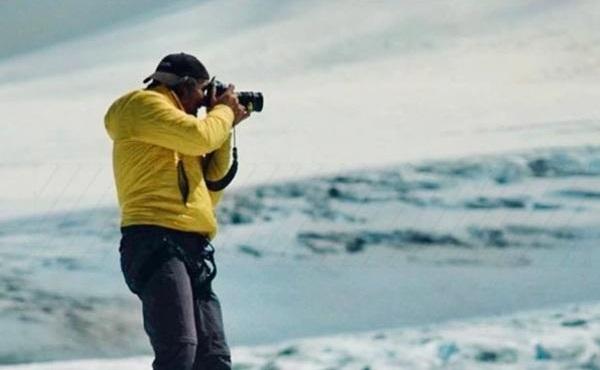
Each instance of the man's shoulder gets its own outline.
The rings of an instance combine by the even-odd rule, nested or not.
[[[125,93],[114,101],[109,108],[105,116],[105,126],[112,138],[119,136],[118,132],[124,130],[128,127],[131,120],[135,120],[139,118],[140,113],[146,112],[154,106],[164,104],[168,104],[168,99],[158,92],[152,90],[142,89],[138,89]]]
[[[121,110],[129,105],[133,102],[139,100],[140,95],[143,95],[143,90],[132,90],[134,91],[129,91],[118,97],[110,106],[109,111]]]

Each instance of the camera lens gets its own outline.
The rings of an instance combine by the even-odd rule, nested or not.
[[[245,107],[248,111],[257,112],[261,112],[263,108],[263,94],[260,92],[238,92],[237,94],[239,103]],[[215,95],[218,96],[224,93],[227,89],[227,85],[217,80],[214,80]]]
[[[261,112],[263,108],[263,97],[262,93],[258,92],[240,92],[236,95],[238,95],[238,99],[241,105],[245,106],[248,111],[257,112]]]

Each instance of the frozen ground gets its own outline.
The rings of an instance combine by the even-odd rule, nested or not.
[[[222,298],[230,341],[235,345],[271,343],[292,338],[413,325],[583,301],[600,300],[600,251],[596,247],[600,238],[600,193],[600,148],[582,147],[402,165],[248,188],[229,194],[218,211],[223,227],[217,241],[220,276],[215,288]],[[119,356],[147,352],[148,346],[141,329],[139,304],[122,283],[118,260],[118,214],[115,208],[99,208],[10,220],[0,224],[0,292],[0,320],[4,335],[0,342],[0,359],[3,363],[68,358]]]
[[[291,340],[276,345],[232,348],[232,355],[236,370],[315,370],[328,369],[351,370],[426,370],[445,369],[476,370],[485,369],[506,370],[511,369],[534,370],[551,370],[600,369],[600,305],[590,303],[565,306],[553,309],[532,311],[497,317],[480,318],[441,324],[397,329],[376,330],[368,332]],[[3,370],[140,370],[149,368],[151,360],[148,356],[118,360],[95,360],[12,366],[0,366]]]

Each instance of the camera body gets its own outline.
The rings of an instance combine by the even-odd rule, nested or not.
[[[239,103],[245,107],[250,112],[261,112],[263,108],[263,94],[260,92],[237,92],[236,94],[238,98]],[[227,85],[217,80],[214,80],[209,87],[208,96],[212,96],[212,88],[215,92],[215,96],[218,96],[224,93],[227,89]]]

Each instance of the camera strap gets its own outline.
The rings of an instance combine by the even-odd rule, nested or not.
[[[237,173],[238,167],[238,157],[236,141],[235,128],[233,130],[233,148],[232,152],[233,160],[231,165],[227,172],[221,179],[217,180],[209,180],[205,178],[205,182],[209,190],[214,192],[223,190],[232,182],[235,177]],[[207,168],[210,161],[210,157],[208,158],[203,158],[202,161],[203,172],[206,173]]]

